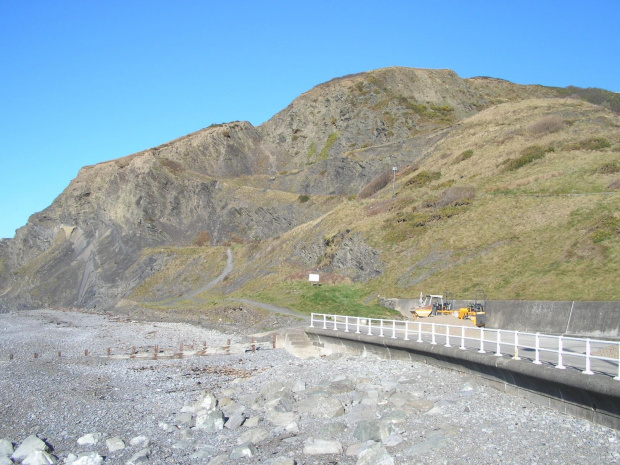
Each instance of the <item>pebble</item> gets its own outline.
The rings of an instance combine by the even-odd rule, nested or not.
[[[1,361],[0,400],[4,420],[0,428],[0,465],[26,444],[39,444],[28,453],[70,465],[199,463],[222,464],[247,463],[279,465],[337,463],[342,465],[432,463],[468,464],[473,463],[620,463],[620,441],[618,432],[528,402],[477,383],[475,378],[411,362],[383,360],[374,356],[333,355],[325,358],[297,359],[281,349],[245,353],[176,359],[110,359],[93,355],[83,357],[84,343],[95,341],[135,344],[153,331],[165,333],[178,344],[186,331],[199,341],[212,336],[211,346],[238,336],[206,330],[202,335],[196,327],[124,322],[111,323],[101,316],[43,311],[0,315],[0,338],[7,344],[43,354],[59,345],[82,356],[42,357],[36,360]],[[195,427],[207,418],[223,420],[214,431]]]

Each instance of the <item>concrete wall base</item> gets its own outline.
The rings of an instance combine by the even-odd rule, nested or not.
[[[604,376],[588,376],[576,371],[555,369],[554,367],[513,360],[507,357],[496,357],[492,354],[480,354],[475,351],[464,351],[456,348],[375,336],[314,328],[307,328],[306,332],[315,345],[322,348],[324,352],[331,351],[337,353],[374,354],[383,358],[430,364],[434,366],[477,376],[485,384],[507,393],[520,396],[533,402],[620,431],[620,382]]]

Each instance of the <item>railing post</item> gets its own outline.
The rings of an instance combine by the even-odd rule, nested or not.
[[[450,342],[450,326],[448,325],[446,325],[446,344],[443,346],[447,347],[451,347]]]
[[[500,330],[497,330],[496,335],[496,351],[494,355],[497,357],[501,357],[502,356],[501,351],[501,334]]]
[[[337,315],[332,315],[334,320],[334,325],[333,330],[336,331],[338,330],[337,325]]]
[[[404,340],[409,340],[408,335],[408,321],[406,321],[405,324],[405,331]]]
[[[540,355],[539,350],[540,346],[539,335],[538,331],[535,335],[535,360],[532,362],[535,364],[541,364],[540,359]]]
[[[357,327],[356,334],[360,334],[360,317],[357,317]]]
[[[380,319],[380,333],[379,337],[384,337],[383,324],[383,319]]]
[[[396,321],[394,320],[392,320],[392,333],[393,333],[391,338],[395,339],[396,337]]]
[[[478,351],[478,353],[486,353],[486,351],[484,349],[484,327],[480,327],[480,347]]]
[[[418,337],[417,342],[423,342],[422,337],[422,332],[421,327],[422,323],[418,321]]]
[[[465,326],[462,326],[461,333],[461,344],[460,349],[462,350],[466,350],[465,343]]]
[[[435,323],[431,323],[431,328],[432,338],[431,345],[436,345],[435,334]]]
[[[519,347],[518,340],[518,331],[515,331],[515,343],[514,341],[515,350],[513,359],[515,360],[519,360],[521,359],[519,356],[519,352],[518,345]]]
[[[371,330],[371,325],[372,319],[370,318],[368,318],[368,335],[372,335]]]
[[[614,380],[620,380],[620,342],[618,345],[618,373]]]
[[[345,332],[349,332],[348,327],[348,321],[349,317],[347,316],[345,316]]]
[[[563,340],[562,336],[559,336],[558,343],[558,362],[556,366],[557,369],[566,369],[566,368],[563,364],[563,355],[562,357],[563,349]]]
[[[327,315],[325,314],[323,314],[323,329],[327,329]]]
[[[590,357],[591,353],[590,338],[586,339],[586,367],[584,371],[582,373],[584,374],[591,375],[595,374],[591,371],[591,364]]]
[[[314,315],[316,314],[312,313],[311,314],[311,318],[310,327],[314,327],[313,323]]]

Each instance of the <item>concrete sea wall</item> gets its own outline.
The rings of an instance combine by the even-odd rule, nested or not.
[[[355,353],[359,354],[370,353],[389,359],[409,360],[432,365],[477,376],[484,383],[507,393],[523,397],[533,402],[615,429],[620,429],[620,381],[604,376],[589,376],[573,370],[559,370],[552,367],[514,360],[507,357],[496,357],[491,353],[481,354],[476,351],[462,351],[457,348],[438,345],[420,344],[412,340],[395,339],[313,327],[305,329],[307,334],[316,346],[334,352]]]
[[[486,307],[487,317],[486,326],[495,329],[502,329],[586,337],[620,339],[620,301],[513,301],[489,300]],[[383,306],[398,310],[405,314],[417,305],[418,299],[381,298]],[[472,301],[455,300],[454,308],[464,307]]]
[[[541,301],[489,301],[487,307],[487,326],[492,328],[511,329],[517,330],[599,338],[620,338],[620,302],[590,302],[568,301],[563,302]]]

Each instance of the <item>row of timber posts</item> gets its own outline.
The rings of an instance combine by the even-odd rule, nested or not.
[[[183,357],[184,345],[182,341],[179,346],[179,351],[173,355],[178,358]],[[157,359],[160,352],[159,344],[154,346],[153,358]],[[251,337],[251,349],[254,354],[256,351],[256,341],[255,337]],[[207,342],[203,340],[203,347],[199,354],[200,355],[206,355],[207,351]],[[276,349],[277,337],[276,333],[272,333],[272,348]],[[136,358],[137,350],[134,345],[131,349],[130,358]],[[229,338],[225,347],[227,353],[230,353],[231,339]],[[112,349],[108,347],[106,351],[107,358],[112,356]],[[9,361],[13,361],[15,357],[14,353],[9,353]],[[39,353],[37,352],[33,352],[33,359],[39,359]],[[85,358],[89,355],[89,350],[85,348],[84,353]],[[58,358],[62,358],[62,351],[58,351],[57,354]]]

